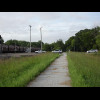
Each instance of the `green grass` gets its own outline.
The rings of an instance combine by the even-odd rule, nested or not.
[[[6,60],[0,60],[0,87],[23,87],[27,85],[31,80],[36,79],[34,78],[38,75],[48,67],[51,63],[52,62],[58,57],[59,57],[59,54],[47,53],[43,53],[45,54],[41,54],[36,56],[29,57],[13,58]]]
[[[71,83],[73,87],[100,87],[100,56],[97,55],[99,54],[91,54],[81,53],[71,52],[67,54],[68,62],[69,71],[72,82],[73,83]]]

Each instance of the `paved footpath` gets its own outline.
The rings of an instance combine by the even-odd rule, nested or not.
[[[34,80],[29,83],[27,87],[71,87],[71,80],[69,76],[68,67],[67,68],[68,64],[66,56],[66,53],[63,53],[62,56],[61,56],[54,61],[47,69],[43,72]]]

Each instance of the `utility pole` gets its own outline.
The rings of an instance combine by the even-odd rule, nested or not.
[[[1,38],[1,34],[0,36],[0,45],[2,40]]]
[[[41,52],[42,50],[42,27],[40,28],[41,40]]]
[[[0,34],[0,53],[2,52],[2,48],[1,45],[2,41],[1,36]]]
[[[31,27],[33,26],[29,25],[30,29],[30,54],[31,52]]]
[[[74,53],[75,51],[75,44],[76,40],[74,43]]]

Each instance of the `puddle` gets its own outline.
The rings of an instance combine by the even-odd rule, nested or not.
[[[57,70],[57,68],[53,68],[52,70]]]
[[[66,85],[71,86],[70,83],[71,85],[71,80],[66,81],[62,82],[61,81],[60,85]]]
[[[51,72],[54,73],[61,73],[59,72]]]

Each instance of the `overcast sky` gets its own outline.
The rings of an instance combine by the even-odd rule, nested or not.
[[[96,26],[100,26],[100,12],[0,12],[0,36],[1,34],[5,42],[8,40],[13,39],[21,40],[30,41],[30,30],[29,25],[33,26],[32,27],[32,35],[31,33],[32,38],[32,42],[36,42],[40,40],[40,28],[42,25],[43,29],[42,27],[43,42],[46,43],[50,43],[55,42],[59,39],[62,39],[64,43],[69,37],[76,35],[74,34],[80,30],[87,28],[92,28]]]

